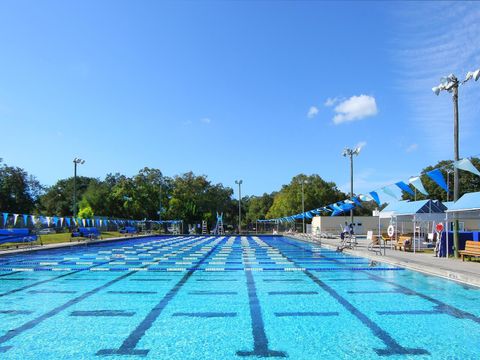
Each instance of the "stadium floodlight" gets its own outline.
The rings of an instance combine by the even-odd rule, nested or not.
[[[361,146],[357,146],[355,149],[345,148],[341,154],[345,157],[350,157],[350,168],[351,186],[350,197],[353,198],[353,156],[359,154],[361,150]],[[350,218],[352,225],[353,223],[353,209],[351,209],[350,212]]]
[[[74,164],[74,185],[73,204],[73,217],[76,218],[77,212],[76,210],[77,206],[76,202],[77,200],[76,191],[76,187],[77,169],[77,165],[86,163],[85,162],[85,160],[78,158],[74,158],[73,162]]]
[[[237,184],[239,189],[239,195],[238,212],[238,233],[241,234],[241,186],[243,182],[243,180],[239,179],[241,180],[235,180],[235,184]]]
[[[480,69],[476,69],[478,70],[466,72],[465,80],[459,81],[455,75],[451,74],[445,77],[442,77],[438,86],[432,88],[432,91],[437,95],[439,95],[441,91],[447,91],[452,94],[454,109],[454,161],[459,161],[459,126],[458,103],[458,89],[460,84],[461,86],[473,78],[476,82],[480,77]],[[454,166],[454,183],[453,200],[457,202],[459,195],[459,182],[458,169]],[[455,220],[454,225],[454,245],[455,257],[458,258],[458,249],[459,245],[458,234],[458,220]]]

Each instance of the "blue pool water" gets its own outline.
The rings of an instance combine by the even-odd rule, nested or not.
[[[383,264],[371,265],[368,260],[339,253],[285,237],[206,237],[180,236],[165,238],[153,237],[0,257],[0,359],[7,359],[216,359],[247,359],[267,357],[305,359],[480,359],[480,290],[475,288]]]

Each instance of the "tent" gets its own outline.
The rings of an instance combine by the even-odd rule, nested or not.
[[[434,227],[436,224],[445,220],[445,211],[447,208],[441,201],[433,200],[422,200],[418,201],[401,201],[393,202],[386,206],[379,214],[380,219],[390,218],[391,224],[395,226],[395,233],[397,234],[399,229],[398,226],[401,225],[401,232],[404,233],[404,225],[406,225],[408,231],[413,233],[413,248],[414,252],[421,247],[423,239],[424,239],[426,234],[434,231]]]

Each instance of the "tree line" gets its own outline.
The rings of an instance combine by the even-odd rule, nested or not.
[[[171,177],[163,175],[159,169],[144,167],[136,175],[129,177],[118,173],[106,175],[104,179],[80,176],[76,178],[77,189],[76,196],[80,217],[100,216],[127,219],[182,219],[185,224],[197,224],[205,219],[211,228],[216,220],[216,212],[224,213],[224,224],[236,227],[238,220],[238,200],[233,198],[233,189],[220,183],[214,184],[204,175],[196,175],[191,172]],[[53,186],[44,186],[37,179],[22,168],[7,165],[0,158],[0,211],[12,213],[37,214],[64,216],[71,216],[73,211],[74,177],[58,180]],[[309,175],[299,174],[291,179],[290,183],[282,186],[280,190],[258,196],[246,196],[242,198],[242,227],[252,229],[257,219],[274,218],[292,215],[302,212],[302,182],[304,186],[304,207],[306,211],[347,199],[348,195],[339,190],[334,182],[325,181],[319,174]],[[480,178],[470,173],[460,171],[460,194],[480,190]],[[422,181],[431,198],[446,201],[448,195],[426,176],[422,174]],[[371,211],[378,206],[372,202],[366,202],[355,209],[355,215],[371,215]],[[436,165],[425,167],[424,172],[440,167],[445,176],[452,168],[451,161],[440,161]],[[476,167],[480,167],[480,160],[476,158],[471,160]],[[453,189],[453,175],[449,174],[450,189]],[[417,200],[425,198],[422,194],[417,194]],[[414,200],[411,196],[405,194],[404,198]]]

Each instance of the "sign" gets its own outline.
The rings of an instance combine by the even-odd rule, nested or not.
[[[392,225],[390,225],[387,230],[387,232],[388,236],[392,238],[394,236],[395,230],[394,226]]]
[[[443,223],[438,223],[436,226],[436,231],[438,232],[442,232],[444,230],[444,226]]]

